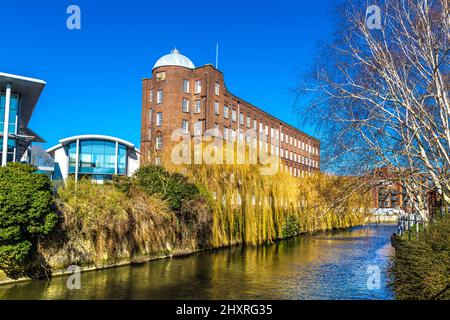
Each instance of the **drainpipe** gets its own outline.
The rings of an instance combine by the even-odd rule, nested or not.
[[[4,125],[3,136],[3,144],[2,163],[1,161],[2,166],[6,166],[7,160],[8,151],[9,121],[10,108],[11,90],[11,85],[9,82],[6,86],[6,90],[5,109]]]

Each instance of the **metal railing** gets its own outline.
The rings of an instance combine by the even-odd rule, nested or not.
[[[400,215],[398,218],[397,235],[401,237],[407,235],[410,240],[414,234],[416,239],[418,239],[420,231],[426,227],[426,223],[420,214],[410,213],[412,214]]]

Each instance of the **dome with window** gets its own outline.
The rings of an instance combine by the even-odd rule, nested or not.
[[[195,66],[190,59],[183,55],[175,48],[176,49],[172,50],[170,54],[165,55],[158,60],[154,66],[153,69],[164,66],[179,66],[189,68],[194,70]]]

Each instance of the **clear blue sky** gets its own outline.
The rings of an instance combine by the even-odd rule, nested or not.
[[[2,45],[0,49],[0,71],[44,79],[47,83],[29,126],[47,140],[44,148],[56,144],[59,139],[73,135],[92,133],[117,136],[139,145],[141,109],[141,78],[151,77],[151,69],[158,58],[170,52],[175,46],[198,66],[215,62],[215,43],[220,42],[219,68],[223,71],[228,89],[236,95],[289,123],[299,125],[298,116],[292,111],[293,97],[289,91],[295,87],[298,77],[311,64],[317,43],[329,36],[332,23],[330,8],[332,0],[312,1],[285,0],[271,1],[212,1],[208,0],[180,1],[129,0],[123,1],[89,0],[52,1],[15,0],[2,2],[0,9],[0,28],[2,32]],[[81,8],[81,30],[70,31],[66,27],[66,8],[74,3]],[[310,128],[299,127],[308,133],[315,134]]]

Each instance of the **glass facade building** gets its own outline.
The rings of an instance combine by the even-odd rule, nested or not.
[[[46,142],[27,127],[41,93],[45,85],[45,81],[0,72],[0,165],[5,166],[7,162],[29,162],[29,149],[32,142]]]
[[[108,136],[98,135],[81,135],[60,140],[60,144],[46,151],[55,159],[55,179],[61,178],[65,180],[69,177],[73,177],[77,180],[84,178],[100,182],[110,180],[116,175],[129,176],[139,167],[139,150],[135,148],[133,144],[124,140]]]
[[[79,147],[78,158],[77,155],[77,142],[73,142],[68,146],[69,154],[69,173],[70,175],[78,173],[79,177],[91,177],[95,180],[108,180],[112,179],[112,175],[125,175],[127,166],[127,149],[125,145],[108,141],[96,140],[85,140],[78,143]]]

